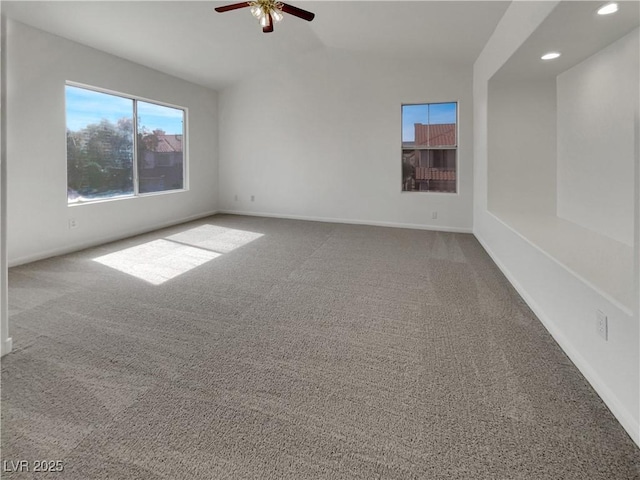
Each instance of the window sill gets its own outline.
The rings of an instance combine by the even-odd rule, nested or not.
[[[624,311],[631,315],[633,311],[633,270],[634,248],[628,245],[553,215],[509,211],[492,209],[490,213],[504,224],[551,258]]]
[[[126,195],[115,197],[91,200],[84,201],[71,203],[67,203],[67,207],[74,207],[86,205],[90,205],[113,202],[118,201],[160,196],[182,193],[188,192],[190,190],[186,188],[184,189],[179,189],[166,191],[156,192],[142,193],[135,195]]]

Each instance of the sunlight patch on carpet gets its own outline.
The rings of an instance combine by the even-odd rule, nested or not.
[[[166,237],[167,239],[220,253],[227,253],[247,244],[263,236],[263,234],[207,224]]]
[[[154,285],[160,285],[222,255],[251,242],[264,234],[210,225],[203,225],[173,235],[98,257],[93,260],[101,264],[148,282]]]
[[[221,254],[207,250],[188,246],[162,239],[159,239],[140,245],[95,258],[94,261],[146,281],[154,285],[159,285],[217,257]]]

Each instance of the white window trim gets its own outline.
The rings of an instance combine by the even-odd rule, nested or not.
[[[460,146],[459,142],[460,118],[460,103],[458,99],[449,101],[413,102],[401,103],[400,112],[400,159],[404,149],[402,146],[402,122],[403,118],[402,113],[402,108],[405,106],[420,105],[429,105],[455,103],[456,105],[456,143],[455,147],[448,146],[444,147],[428,147],[424,149],[430,150],[435,149],[439,150],[448,149],[452,149],[456,150],[456,192],[422,191],[410,191],[400,190],[400,194],[437,195],[450,195],[460,196],[460,159],[459,152]],[[402,179],[402,162],[400,162],[400,176]]]
[[[72,203],[67,202],[67,207],[75,207],[93,204],[124,200],[129,200],[147,197],[188,192],[190,187],[189,176],[189,166],[188,127],[189,109],[186,107],[143,97],[124,93],[100,87],[67,80],[64,87],[70,86],[119,97],[129,99],[133,101],[133,135],[134,139],[133,158],[133,171],[134,193],[110,198],[102,198],[76,202]],[[139,191],[137,155],[137,102],[139,101],[181,110],[184,112],[182,138],[183,138],[183,188],[156,192],[140,193]],[[66,136],[67,116],[66,101],[65,104],[65,134]],[[68,156],[67,147],[65,141],[65,161],[68,162]],[[66,188],[68,190],[68,178]]]

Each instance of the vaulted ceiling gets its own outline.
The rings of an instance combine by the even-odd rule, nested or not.
[[[214,7],[238,1],[110,1],[2,1],[2,13],[15,20],[135,62],[214,89],[223,88],[258,70],[271,67],[289,58],[326,47],[402,57],[418,62],[432,61],[471,65],[482,49],[508,6],[509,1],[311,1],[289,0],[293,4],[316,13],[316,19],[311,23],[289,16],[275,26],[275,33],[263,34],[257,22],[246,9],[219,14],[213,11]]]

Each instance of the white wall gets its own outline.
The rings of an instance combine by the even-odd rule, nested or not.
[[[488,113],[489,131],[488,146],[489,156],[488,160],[489,208],[492,212],[512,211],[555,215],[556,207],[556,86],[554,80],[526,81],[493,80],[489,81],[489,109]]]
[[[470,68],[449,68],[424,61],[403,61],[334,49],[322,49],[250,78],[220,93],[220,208],[226,211],[302,218],[465,231],[470,231],[472,220],[472,107]],[[401,103],[459,101],[459,194],[417,193],[401,193]],[[437,211],[437,219],[432,219],[433,211]]]
[[[638,134],[633,121],[637,115],[639,101],[640,67],[638,53],[639,36],[636,30],[557,77],[558,159],[558,203],[557,214],[561,217],[629,245],[633,245],[635,138]]]
[[[3,78],[0,78],[0,181],[0,356],[4,355],[10,352],[12,348],[11,341],[9,337],[8,320],[8,278],[7,251],[6,194],[7,189],[6,176],[6,142],[4,141],[6,137],[6,83]],[[3,18],[0,24],[0,56],[4,62],[6,38],[5,33],[6,22]]]
[[[216,211],[217,157],[217,94],[210,90],[9,20],[7,32],[7,61],[4,69],[7,86],[7,112],[8,252],[10,264],[16,264],[131,235]],[[189,191],[179,193],[115,200],[69,207],[67,201],[65,118],[65,84],[68,80],[188,108]],[[68,218],[77,219],[78,227],[72,230],[68,228]]]
[[[636,443],[640,444],[639,419],[639,365],[640,361],[638,340],[640,333],[637,308],[631,315],[624,311],[491,213],[487,208],[488,190],[488,84],[490,79],[549,14],[558,2],[513,2],[510,6],[474,65],[474,233],[553,336],[595,389]],[[609,316],[609,342],[598,338],[595,327],[595,309],[600,309]],[[634,305],[640,305],[637,292]]]

